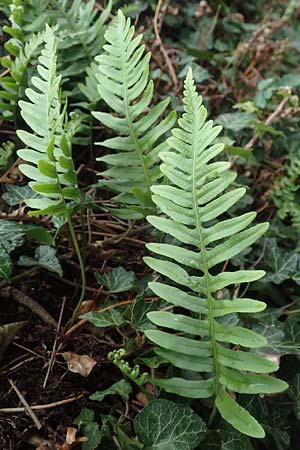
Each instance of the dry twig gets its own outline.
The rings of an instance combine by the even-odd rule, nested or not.
[[[178,87],[178,81],[176,73],[170,58],[162,42],[160,35],[160,31],[161,25],[160,28],[158,24],[159,18],[159,14],[162,6],[163,0],[158,0],[158,2],[156,8],[155,15],[153,20],[153,24],[155,33],[155,41],[153,45],[153,47],[159,46],[160,50],[164,57],[166,62],[167,67],[173,83],[175,91],[177,91]]]
[[[13,382],[11,379],[8,379],[9,382],[19,398],[21,402],[24,406],[23,410],[26,410],[29,415],[33,421],[39,431],[42,427],[42,426],[39,420],[36,415],[32,410],[32,409],[29,405],[24,397],[17,387]]]
[[[78,400],[85,396],[87,394],[81,394],[70,398],[55,402],[49,404],[37,405],[30,406],[31,410],[37,410],[50,409],[55,407],[64,405]],[[27,409],[24,407],[21,407],[17,408],[2,408],[0,409],[0,413],[14,413],[23,412]]]
[[[8,299],[13,299],[17,301],[21,304],[29,308],[34,313],[40,317],[44,322],[54,327],[57,327],[57,323],[53,317],[45,310],[45,308],[38,303],[33,299],[14,287],[8,286],[1,290],[1,296]]]

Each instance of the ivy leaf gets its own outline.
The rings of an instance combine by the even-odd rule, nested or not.
[[[143,331],[148,329],[152,329],[153,325],[147,317],[147,313],[157,309],[157,302],[153,301],[154,302],[146,302],[143,295],[138,295],[134,300],[131,309],[131,325],[134,329]]]
[[[9,255],[5,249],[3,248],[1,244],[0,245],[0,277],[5,279],[6,281],[10,281],[10,280],[12,273],[12,263]]]
[[[276,284],[280,284],[284,281],[288,279],[292,279],[300,285],[300,255],[299,255],[293,251],[286,250],[279,247],[275,238],[268,238],[265,249],[265,259],[270,269],[265,277],[260,281],[263,283],[272,282]]]
[[[109,292],[113,293],[117,293],[127,291],[133,288],[136,278],[134,272],[128,271],[121,266],[115,268],[111,271],[106,273],[103,275],[96,273],[95,276],[96,279],[99,284],[103,284],[108,290]]]
[[[7,192],[1,196],[5,200],[8,205],[13,206],[18,205],[22,203],[27,199],[36,198],[42,198],[42,196],[38,193],[32,190],[29,185],[21,186],[20,186],[13,184],[6,184],[5,187]]]
[[[103,312],[92,311],[82,315],[80,317],[90,322],[97,327],[109,327],[113,326],[118,328],[127,322],[124,318],[122,314],[118,309],[114,308]]]
[[[226,113],[219,115],[215,121],[216,123],[220,124],[225,128],[231,130],[235,132],[239,132],[245,128],[250,128],[251,126],[250,121],[256,118],[253,114],[244,112],[234,112],[232,113]]]
[[[24,234],[25,236],[24,226],[11,221],[1,219],[0,224],[0,241],[4,249],[9,253],[17,247],[23,245],[24,241]]]
[[[100,429],[98,424],[94,420],[95,415],[94,411],[87,408],[83,408],[80,413],[78,417],[74,420],[74,424],[76,424],[80,430],[82,427],[84,436],[88,438],[87,442],[82,443],[82,450],[94,450],[100,445],[103,434]]]
[[[288,389],[287,393],[289,396],[293,401],[293,410],[297,419],[300,420],[300,374],[298,373],[292,380],[290,383],[289,391]]]
[[[300,352],[300,326],[291,318],[286,319],[284,323],[281,322],[270,315],[265,314],[263,322],[253,325],[252,330],[267,338],[268,343],[267,347],[261,348],[257,350],[258,352],[282,355],[287,354],[296,354]]]
[[[83,430],[84,436],[88,438],[87,442],[82,443],[82,450],[96,450],[101,442],[103,436],[99,426],[96,422],[91,422],[89,423],[85,425]]]
[[[145,450],[194,450],[204,437],[206,430],[206,426],[202,419],[194,413],[192,409],[185,405],[177,404],[165,399],[160,399],[153,401],[140,412],[136,417],[134,421],[134,429],[140,441],[145,444]]]
[[[95,393],[90,396],[91,401],[92,400],[101,401],[108,395],[120,395],[124,401],[128,401],[129,399],[129,395],[132,391],[132,387],[131,386],[126,380],[122,379],[122,380],[118,381],[108,388],[104,390],[95,392]]]
[[[18,263],[19,265],[28,267],[33,266],[39,266],[44,268],[61,276],[63,274],[61,266],[59,261],[56,255],[56,249],[48,245],[41,245],[36,249],[34,258],[30,257],[24,255],[20,257]]]
[[[193,71],[193,73],[194,79],[196,83],[200,83],[206,80],[211,78],[211,76],[207,69],[206,69],[202,67],[198,64],[194,62],[190,62],[178,73],[178,78],[185,78],[190,67]]]
[[[230,429],[225,426],[225,429],[221,429],[220,434],[221,439],[222,443],[221,449],[224,450],[253,450],[253,445],[252,447],[251,441],[249,437],[235,430]]]
[[[86,425],[91,422],[93,422],[95,415],[94,411],[88,408],[83,408],[80,413],[74,421],[74,424],[78,426],[78,428],[81,428],[82,425]]]

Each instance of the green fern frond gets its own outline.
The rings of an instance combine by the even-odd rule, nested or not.
[[[95,6],[95,0],[90,0],[86,2],[82,0],[74,0],[70,6],[69,0],[60,0],[56,2],[57,13],[63,21],[64,26],[59,30],[58,37],[59,58],[58,63],[60,71],[63,72],[64,78],[77,76],[85,72],[87,65],[91,64],[94,58],[99,52],[104,42],[105,23],[111,11],[112,5],[112,0],[109,0],[106,7],[100,15]]]
[[[201,97],[197,95],[191,71],[189,71],[185,83],[184,101],[185,111],[168,142],[173,150],[160,153],[162,161],[161,170],[171,184],[152,187],[153,201],[166,217],[148,216],[148,220],[155,228],[189,246],[189,248],[163,243],[152,243],[147,245],[148,249],[165,259],[146,257],[145,261],[152,269],[186,289],[153,281],[148,285],[155,294],[175,306],[179,306],[184,312],[178,313],[163,311],[150,312],[147,317],[157,326],[170,331],[146,330],[147,337],[159,346],[156,353],[178,368],[205,373],[204,379],[195,381],[181,378],[159,379],[152,380],[167,391],[191,398],[206,398],[215,395],[215,406],[223,418],[239,431],[250,436],[261,438],[265,435],[263,428],[251,415],[232,398],[228,391],[250,394],[281,392],[287,388],[287,383],[264,374],[276,371],[278,364],[262,356],[247,351],[243,347],[258,348],[266,346],[267,342],[265,338],[246,328],[221,324],[218,318],[233,312],[251,313],[261,311],[266,307],[265,303],[251,299],[215,300],[214,293],[228,286],[255,281],[262,277],[265,272],[258,270],[216,271],[216,266],[228,260],[253,244],[268,229],[268,223],[263,223],[247,228],[256,215],[251,212],[232,219],[218,219],[245,194],[245,188],[227,190],[237,174],[229,170],[230,163],[210,161],[223,150],[223,145],[213,143],[222,128],[206,120],[207,112],[202,103]],[[232,349],[231,344],[239,347]]]
[[[97,158],[111,167],[100,174],[109,180],[102,180],[100,185],[105,185],[118,194],[115,198],[117,203],[129,205],[142,217],[152,206],[150,187],[161,175],[157,163],[159,151],[169,148],[166,143],[160,143],[160,139],[172,126],[176,119],[176,113],[172,112],[157,124],[159,119],[165,111],[170,99],[164,100],[145,113],[151,102],[153,91],[153,82],[149,80],[149,67],[150,53],[144,55],[144,45],[140,45],[142,35],[134,37],[134,29],[129,20],[123,14],[119,9],[117,18],[104,35],[108,43],[104,47],[105,53],[96,58],[99,65],[98,79],[99,83],[98,89],[103,100],[111,107],[115,114],[97,112],[93,115],[105,125],[114,130],[119,136],[97,143],[104,147],[119,151],[115,154]],[[113,211],[117,214],[129,217],[137,216],[133,211],[126,212],[121,208]]]
[[[19,157],[31,165],[22,163],[19,167],[23,174],[32,180],[29,184],[33,190],[43,195],[44,199],[27,199],[26,204],[31,208],[38,211],[32,211],[30,215],[59,213],[70,216],[72,209],[68,209],[70,202],[79,201],[80,195],[77,185],[77,179],[71,152],[71,144],[76,127],[70,127],[64,126],[65,112],[61,110],[60,95],[60,83],[61,77],[56,75],[57,46],[53,29],[47,26],[44,37],[45,47],[42,51],[37,69],[38,75],[31,79],[33,87],[26,90],[26,95],[30,101],[19,101],[21,115],[33,132],[21,130],[17,132],[18,136],[28,147],[17,152]]]
[[[22,46],[24,40],[23,31],[23,25],[24,3],[22,0],[12,0],[9,5],[10,11],[9,22],[10,20],[10,26],[6,25],[3,26],[3,31],[12,37],[5,43],[4,47],[9,53],[15,57],[18,56],[20,50]]]
[[[0,101],[0,118],[7,120],[14,120],[16,116],[17,101],[22,97],[24,88],[27,84],[27,68],[30,62],[43,41],[44,37],[43,33],[39,33],[31,36],[29,40],[26,43],[22,43],[17,56],[14,60],[6,56],[1,58],[1,65],[11,70],[7,76],[0,78],[0,86],[4,89],[0,91],[0,96],[4,101]]]

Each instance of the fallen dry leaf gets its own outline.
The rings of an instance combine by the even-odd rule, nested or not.
[[[79,355],[73,352],[64,352],[63,355],[65,359],[67,362],[68,368],[71,372],[76,373],[78,373],[84,377],[86,377],[89,375],[93,368],[97,363],[95,360],[87,355]]]
[[[82,303],[78,312],[77,317],[78,317],[92,310],[94,306],[95,303],[94,300],[87,300],[83,302]]]
[[[58,450],[69,450],[73,448],[79,444],[87,441],[89,440],[85,437],[76,438],[77,429],[76,428],[68,427],[67,429],[66,438],[66,442],[57,449]]]

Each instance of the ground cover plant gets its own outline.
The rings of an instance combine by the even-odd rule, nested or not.
[[[1,204],[0,237],[0,299],[2,306],[0,336],[0,444],[5,449],[65,450],[132,449],[188,450],[223,449],[297,449],[299,425],[300,279],[298,164],[299,12],[298,2],[256,0],[255,5],[232,2],[121,1],[5,0],[0,1],[2,32],[0,91],[1,146],[0,151]]]

